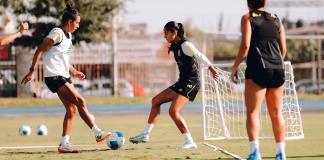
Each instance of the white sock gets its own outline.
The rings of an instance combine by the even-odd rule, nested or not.
[[[66,136],[62,136],[61,140],[61,144],[65,144],[70,142],[69,141],[70,136],[68,135],[64,135]]]
[[[285,153],[285,142],[280,142],[282,143],[276,143],[276,150],[277,154],[281,152],[284,153]]]
[[[185,141],[191,143],[195,142],[194,141],[190,133],[191,132],[186,132],[188,133],[183,133],[184,137],[185,137]]]
[[[250,148],[250,153],[252,153],[256,150],[259,150],[259,141],[257,140],[253,141],[251,141],[249,142]]]
[[[143,132],[145,134],[150,134],[150,133],[152,130],[154,126],[154,124],[150,124],[148,123],[145,128]]]
[[[92,131],[95,135],[99,135],[100,134],[102,130],[100,128],[99,129],[95,123],[91,129]]]

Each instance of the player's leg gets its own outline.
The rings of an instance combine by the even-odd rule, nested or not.
[[[76,116],[77,111],[77,107],[72,103],[68,101],[58,93],[58,96],[64,105],[66,111],[63,122],[63,128],[61,141],[59,146],[58,151],[62,153],[73,153],[78,152],[78,151],[74,149],[69,141],[69,139],[72,133],[73,123]]]
[[[283,85],[277,88],[271,88],[267,89],[266,95],[266,99],[268,110],[272,123],[272,127],[276,143],[276,158],[280,160],[284,160],[286,159],[285,152],[285,126],[282,114],[282,100],[284,87]]]
[[[95,124],[93,115],[89,113],[88,109],[87,108],[85,99],[80,95],[71,83],[65,83],[65,85],[61,86],[58,91],[59,96],[63,98],[70,103],[72,103],[76,105],[80,116],[84,121],[91,129],[95,136],[97,142],[100,142],[104,140],[112,134],[109,132],[107,132],[107,133],[102,130]]]
[[[185,122],[185,121],[180,114],[180,112],[189,101],[189,99],[179,94],[173,99],[173,100],[171,105],[169,109],[169,114],[182,134],[183,134],[185,138],[185,142],[182,147],[184,149],[198,148],[197,147],[197,146],[193,139]]]
[[[163,103],[169,102],[173,100],[177,95],[178,94],[169,88],[167,88],[156,96],[152,98],[152,104],[150,114],[148,119],[148,123],[151,124],[155,124],[157,122],[159,114],[160,114],[160,108]]]
[[[260,119],[261,105],[264,98],[265,97],[266,89],[261,87],[254,82],[253,80],[249,79],[248,78],[245,82],[245,93],[244,91],[245,97],[245,101],[247,112],[246,126],[249,139],[250,147],[250,153],[248,159],[249,160],[256,160],[261,159],[260,153],[259,150],[259,141],[258,136],[259,138],[260,124]]]
[[[172,100],[177,94],[169,88],[167,88],[156,96],[152,98],[152,104],[150,113],[146,127],[145,126],[144,131],[136,136],[132,137],[129,138],[130,142],[134,143],[138,143],[147,142],[149,139],[149,135],[153,128],[155,123],[157,123],[158,117],[160,113],[160,106],[164,103],[172,101]]]

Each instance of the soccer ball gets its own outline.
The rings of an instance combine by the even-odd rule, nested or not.
[[[118,131],[114,131],[113,133],[112,131],[112,136],[108,138],[107,142],[107,146],[112,149],[115,150],[120,148],[124,145],[125,141],[125,138],[122,133]]]
[[[19,129],[19,134],[22,136],[29,136],[31,133],[31,128],[27,125],[22,125]]]
[[[46,125],[42,125],[44,124],[40,125],[37,127],[37,135],[41,136],[45,136],[49,133],[48,132]]]

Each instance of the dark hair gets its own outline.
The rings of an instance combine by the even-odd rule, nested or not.
[[[176,31],[177,31],[177,36],[180,37],[181,40],[184,40],[185,39],[184,32],[184,28],[182,23],[177,23],[174,21],[169,21],[169,22],[165,24],[164,29],[173,33]]]
[[[260,9],[258,8],[264,7],[265,3],[265,0],[247,0],[248,6],[250,9],[255,10]]]
[[[75,21],[80,14],[79,14],[78,10],[74,8],[74,5],[72,1],[67,1],[66,4],[66,8],[63,14],[61,22],[63,26],[65,24],[70,20],[71,20]]]

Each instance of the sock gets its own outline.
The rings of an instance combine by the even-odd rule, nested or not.
[[[66,136],[62,136],[61,140],[61,144],[65,144],[70,142],[69,141],[70,136],[68,135],[64,135]]]
[[[150,124],[148,123],[145,128],[143,132],[145,134],[149,134],[152,130],[154,126],[154,124]]]
[[[91,129],[92,131],[95,135],[99,135],[100,134],[102,130],[98,128],[96,124],[95,123]]]
[[[256,150],[259,150],[259,141],[257,140],[253,141],[251,141],[249,142],[250,146],[250,153],[252,153]]]
[[[191,143],[195,142],[194,141],[190,133],[191,132],[186,132],[188,133],[183,133],[184,137],[185,137],[185,141]]]
[[[281,143],[276,143],[276,150],[277,154],[281,152],[281,153],[285,153],[285,142],[279,142]]]

